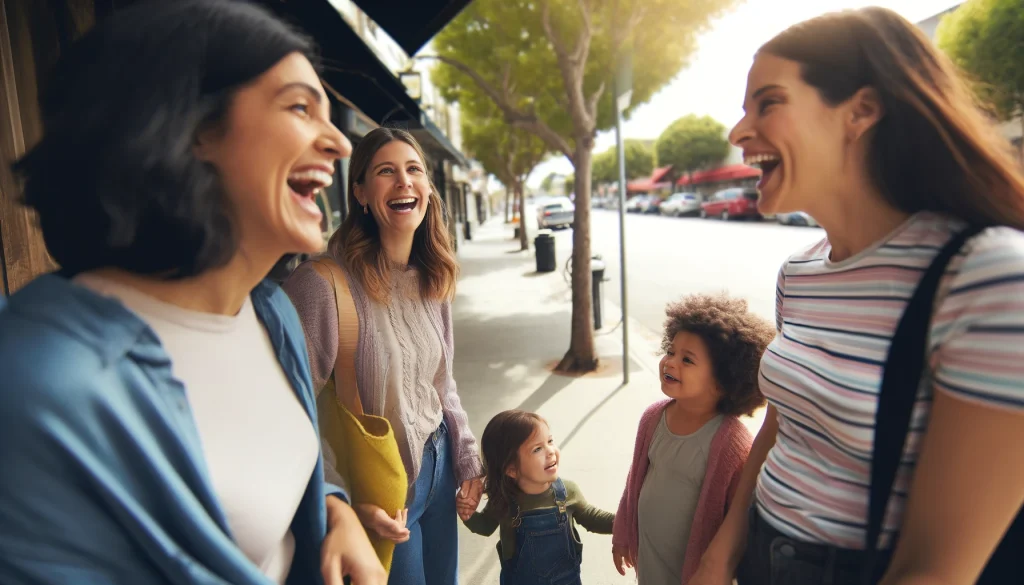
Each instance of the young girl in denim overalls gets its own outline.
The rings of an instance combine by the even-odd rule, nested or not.
[[[499,557],[501,561],[501,585],[580,585],[582,545],[575,527],[576,522],[592,533],[611,534],[615,515],[589,505],[576,485],[557,476],[560,455],[544,419],[534,413],[512,410],[497,414],[486,427],[481,442],[485,471],[485,492],[489,500],[482,513],[462,506],[458,512],[473,533],[488,536],[500,527]]]

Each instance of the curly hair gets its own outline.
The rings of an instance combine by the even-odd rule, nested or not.
[[[720,295],[694,294],[667,306],[662,350],[668,352],[676,335],[681,332],[688,332],[700,337],[706,346],[711,359],[713,374],[723,393],[716,410],[727,415],[749,415],[766,402],[759,389],[758,376],[760,361],[767,346],[775,336],[776,330],[769,321],[750,312],[746,300]]]

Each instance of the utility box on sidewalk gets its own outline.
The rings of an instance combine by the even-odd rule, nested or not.
[[[595,256],[591,258],[592,283],[592,299],[594,319],[594,329],[599,331],[602,327],[602,312],[601,314],[602,300],[601,294],[603,287],[604,275],[606,266],[603,260],[600,256]]]
[[[536,269],[538,273],[552,272],[556,270],[555,240],[550,231],[545,230],[541,230],[534,240],[536,264]]]

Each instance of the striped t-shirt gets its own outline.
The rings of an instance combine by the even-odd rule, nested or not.
[[[920,278],[941,248],[964,224],[937,214],[920,212],[869,249],[840,262],[830,262],[830,242],[822,241],[792,256],[780,270],[777,293],[777,336],[764,354],[760,374],[761,389],[778,412],[779,427],[775,446],[770,451],[757,481],[756,498],[759,510],[773,527],[797,539],[848,548],[864,548],[877,396],[892,335]],[[1008,228],[990,228],[967,243],[962,254],[953,258],[938,291],[930,336],[929,371],[919,390],[907,444],[884,525],[881,547],[888,547],[893,531],[900,524],[912,470],[916,463],[922,431],[926,428],[934,388],[985,405],[1024,412],[1024,234]]]

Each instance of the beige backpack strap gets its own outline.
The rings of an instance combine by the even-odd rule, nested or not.
[[[334,369],[335,387],[339,401],[352,413],[358,415],[364,414],[356,378],[355,359],[359,336],[359,321],[351,292],[346,278],[342,275],[340,266],[331,258],[324,256],[313,261],[313,268],[332,284],[338,316],[338,354]]]

